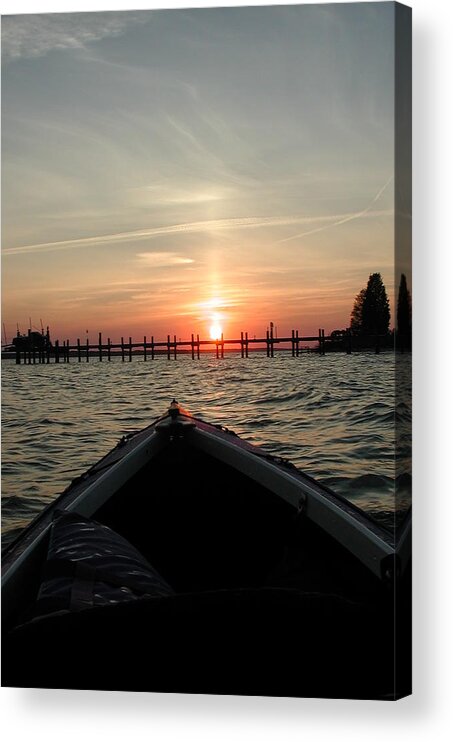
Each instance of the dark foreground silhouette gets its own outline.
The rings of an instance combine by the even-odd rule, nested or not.
[[[410,565],[399,575],[399,558],[391,547],[392,538],[353,507],[293,468],[215,427],[179,414],[165,421],[158,433],[155,426],[122,443],[84,477],[79,479],[5,553],[4,569],[14,571],[9,588],[4,587],[2,683],[13,686],[217,694],[394,699],[410,693]],[[131,463],[146,444],[146,460],[125,478]],[[387,555],[365,566],[377,542]],[[350,527],[355,546],[343,545],[340,530]],[[26,564],[17,561],[28,547],[31,555]],[[76,502],[85,515],[67,512]],[[99,500],[88,514],[94,491]],[[45,534],[37,546],[36,533]]]

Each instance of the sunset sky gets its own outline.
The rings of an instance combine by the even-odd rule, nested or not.
[[[50,325],[53,338],[94,336],[149,335],[207,336],[214,321],[230,339],[244,330],[260,335],[273,320],[280,336],[295,328],[308,335],[323,327],[328,332],[348,325],[354,297],[366,284],[369,274],[380,271],[390,297],[393,327],[394,67],[393,3],[8,16],[2,18],[3,128],[2,205],[2,311],[9,341],[19,327]]]

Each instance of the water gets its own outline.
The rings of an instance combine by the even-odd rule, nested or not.
[[[175,361],[161,357],[145,362],[139,357],[123,364],[119,358],[101,363],[94,359],[81,363],[15,366],[14,361],[2,361],[2,541],[5,546],[45,505],[59,494],[74,477],[82,473],[117,443],[122,435],[141,428],[163,413],[173,396],[195,415],[225,425],[253,443],[264,445],[272,452],[290,459],[293,463],[367,511],[384,525],[393,526],[395,507],[395,359],[392,353],[344,355],[304,354],[295,359],[285,352],[271,358],[255,353],[245,360],[233,353],[220,360],[206,354],[196,361],[182,355]],[[398,499],[398,511],[409,506],[410,475],[405,471]]]

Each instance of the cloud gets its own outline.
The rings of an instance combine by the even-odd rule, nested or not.
[[[208,184],[203,187],[196,184],[178,188],[173,186],[162,184],[157,184],[134,188],[127,189],[131,192],[135,203],[138,195],[151,201],[155,207],[157,204],[166,206],[192,205],[219,202],[236,195],[236,191],[232,188],[211,186]]]
[[[183,257],[175,253],[165,252],[145,252],[143,253],[138,253],[137,257],[150,266],[155,267],[167,267],[179,265],[187,265],[196,262],[190,258]]]
[[[2,58],[4,62],[22,58],[31,58],[43,56],[52,50],[75,49],[80,49],[91,43],[107,37],[119,36],[125,31],[127,27],[148,21],[151,16],[151,11],[137,11],[135,12],[120,12],[68,13],[6,16],[2,16]]]
[[[367,209],[360,213],[328,215],[312,217],[300,216],[254,217],[247,217],[191,222],[152,228],[136,231],[102,235],[48,243],[43,243],[7,248],[3,249],[3,255],[13,255],[36,252],[48,252],[119,243],[126,241],[138,241],[159,236],[193,233],[211,233],[228,230],[284,227],[293,225],[321,223],[326,225],[302,234],[293,236],[287,239],[294,239],[299,236],[323,229],[332,222],[332,226],[360,217],[393,216],[393,210],[373,211]]]

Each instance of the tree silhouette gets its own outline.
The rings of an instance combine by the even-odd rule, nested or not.
[[[407,287],[407,283],[405,274],[401,275],[398,297],[397,310],[397,334],[399,343],[402,347],[406,346],[410,346],[412,328],[411,319],[411,296]]]
[[[375,273],[370,275],[363,303],[362,312],[362,332],[365,334],[387,334],[389,329],[390,315],[389,303],[383,281],[380,273]]]
[[[356,296],[351,314],[351,318],[350,327],[352,334],[357,335],[361,333],[362,329],[362,312],[364,300],[365,298],[366,290],[365,288],[360,291],[360,293]]]
[[[385,287],[380,273],[375,273],[370,275],[366,289],[363,289],[356,297],[351,315],[351,330],[354,334],[361,335],[384,335],[388,333],[390,320],[390,309]]]

